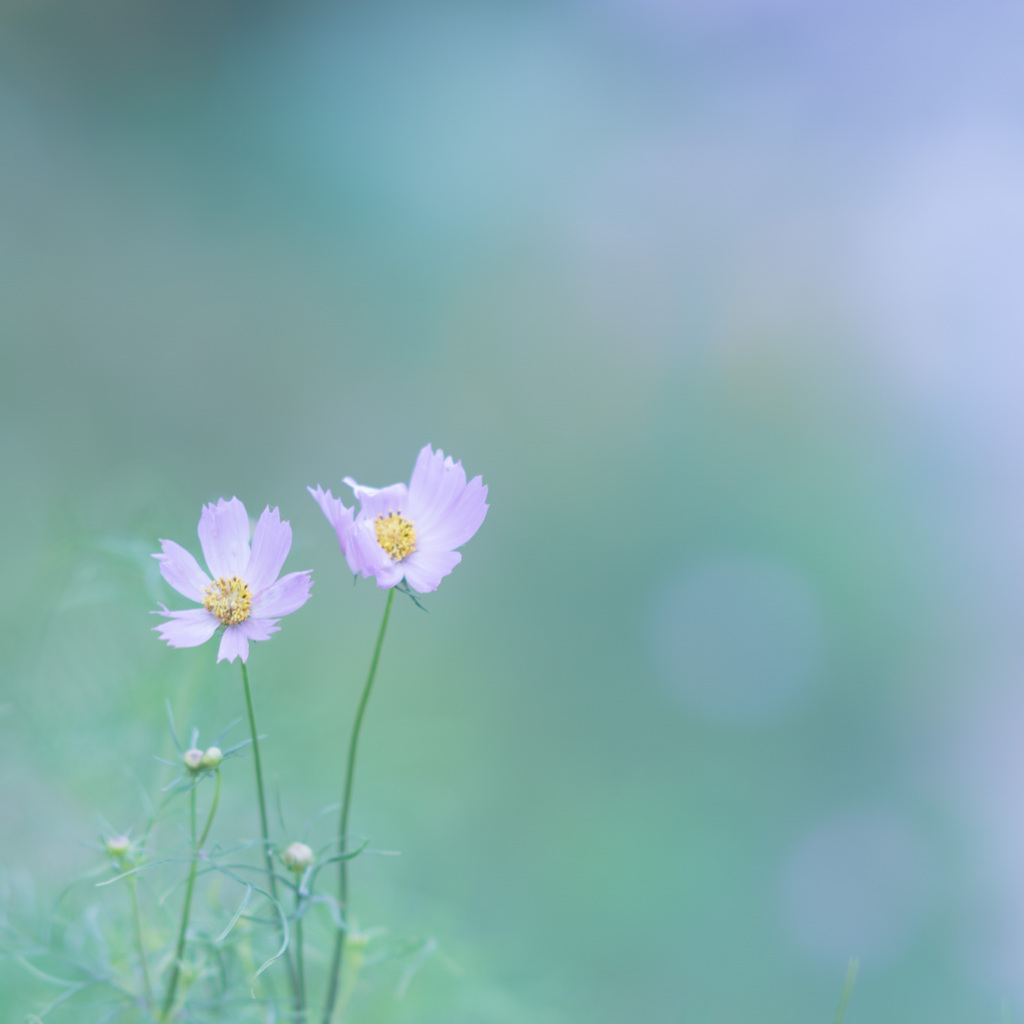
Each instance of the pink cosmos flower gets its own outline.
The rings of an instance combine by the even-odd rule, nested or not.
[[[378,588],[392,588],[405,579],[411,588],[421,593],[432,592],[462,559],[456,549],[468,541],[482,524],[488,509],[486,488],[479,475],[468,482],[461,461],[455,463],[440,450],[434,452],[429,444],[420,451],[408,487],[403,482],[379,489],[358,485],[351,477],[344,478],[361,504],[357,516],[329,491],[308,489],[336,531],[341,549],[352,572],[376,577]]]
[[[265,508],[255,528],[251,549],[249,520],[243,503],[235,497],[204,506],[197,530],[205,560],[213,579],[207,576],[191,554],[173,541],[161,540],[162,552],[152,555],[159,561],[162,577],[181,594],[203,607],[173,612],[162,605],[159,613],[170,620],[154,628],[171,648],[195,647],[209,640],[219,628],[224,627],[217,659],[233,662],[236,657],[247,660],[250,641],[264,641],[279,629],[279,618],[297,610],[310,598],[311,571],[294,572],[278,578],[293,541],[289,522],[281,521],[278,508]]]

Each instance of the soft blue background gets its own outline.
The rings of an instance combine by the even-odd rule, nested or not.
[[[98,813],[124,827],[139,815],[133,778],[159,785],[165,698],[209,736],[242,709],[237,667],[213,666],[214,648],[170,652],[150,632],[149,608],[171,597],[147,556],[165,536],[193,547],[201,503],[237,493],[253,513],[277,503],[296,531],[289,567],[315,569],[314,599],[249,659],[269,764],[294,822],[337,798],[344,741],[384,600],[368,583],[354,588],[306,484],[405,480],[425,441],[451,452],[490,486],[491,514],[424,614],[398,601],[364,738],[353,824],[400,858],[364,859],[352,870],[360,922],[438,938],[443,950],[397,1002],[393,974],[367,975],[350,1020],[482,1024],[829,1021],[850,953],[863,963],[847,1022],[984,1022],[1024,1013],[1024,460],[1022,422],[1024,232],[1021,13],[1008,4],[738,0],[363,4],[8,0],[0,9],[0,449],[4,527],[0,541],[0,862],[20,892],[32,877],[42,900],[93,865]],[[229,778],[223,835],[253,829],[247,764]],[[43,991],[0,962],[0,1015],[17,1020]]]

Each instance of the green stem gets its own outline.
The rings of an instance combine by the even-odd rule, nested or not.
[[[844,1018],[847,1005],[852,994],[859,966],[859,962],[857,958],[851,958],[848,965],[844,986],[833,1024],[842,1024]]]
[[[242,660],[241,669],[252,741],[264,857],[270,895],[277,902],[277,889],[269,835],[268,822],[256,723],[246,664]],[[290,951],[284,953],[289,972],[297,1010],[300,1004],[299,983]],[[283,937],[283,925],[281,931]]]
[[[154,1001],[148,963],[144,943],[140,908],[137,889],[137,878],[134,874],[129,879],[129,888],[132,905],[135,936],[142,969],[144,992],[147,1008],[152,1009]]]
[[[256,781],[264,854],[268,878],[269,889],[273,899],[277,898],[276,885],[270,848],[268,822],[256,723],[246,665],[242,662],[241,667],[253,748]]]
[[[162,1008],[162,1017],[167,1020],[174,1002],[187,939],[187,931],[196,874],[201,850],[208,836],[218,805],[221,787],[221,771],[216,770],[216,786],[214,795],[204,828],[197,842],[196,813],[196,792],[198,785],[198,779],[193,785],[190,792],[190,831],[193,848],[193,855],[188,878],[176,951],[170,980]]]
[[[215,774],[216,780],[215,791],[206,823],[198,841],[197,852],[202,849],[209,834],[212,824],[214,816],[218,806],[221,789],[221,775],[219,769],[215,769]]]
[[[306,1011],[306,1002],[304,956],[302,905],[302,886],[301,881],[296,885],[295,896],[295,904],[296,922],[295,926],[296,940],[296,963],[298,982],[298,1020],[301,1024],[307,1020]]]
[[[325,1002],[322,1024],[330,1024],[337,997],[348,917],[348,877],[347,873],[348,861],[345,857],[348,821],[358,742],[362,723],[378,665],[394,597],[394,588],[390,588],[374,653],[366,683],[359,703],[350,738],[342,805],[339,824],[339,852],[342,856],[339,865],[339,903],[346,928],[338,930],[333,955],[328,990]]]

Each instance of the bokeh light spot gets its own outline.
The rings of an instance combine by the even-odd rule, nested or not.
[[[784,868],[781,887],[782,917],[794,943],[809,957],[838,965],[855,955],[876,965],[893,959],[906,949],[921,924],[930,899],[932,869],[929,851],[910,823],[902,816],[882,807],[852,811],[829,819],[812,828],[795,845]]]

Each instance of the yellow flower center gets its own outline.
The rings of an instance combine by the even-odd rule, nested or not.
[[[252,593],[248,584],[236,575],[227,578],[221,577],[203,590],[203,604],[205,608],[220,619],[222,623],[229,626],[243,622],[249,617],[252,600]]]
[[[378,515],[374,522],[377,541],[385,552],[396,561],[400,561],[416,550],[416,531],[413,522],[401,514],[400,509],[397,513],[389,511],[387,515]]]

